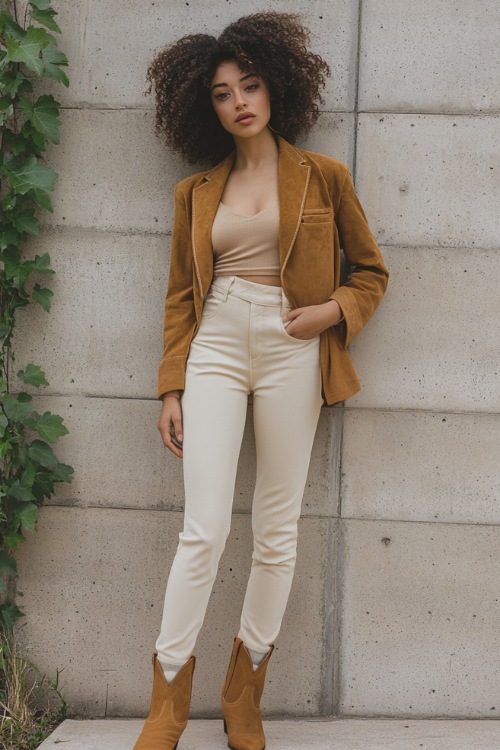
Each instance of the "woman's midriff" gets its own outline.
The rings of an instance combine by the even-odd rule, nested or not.
[[[242,276],[238,275],[237,277],[251,282],[264,284],[268,285],[281,286],[281,280],[279,276],[267,276],[263,275],[251,276],[253,275],[246,276]]]

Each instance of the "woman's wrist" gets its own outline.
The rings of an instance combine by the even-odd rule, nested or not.
[[[343,314],[342,309],[337,301],[333,299],[329,299],[325,304],[329,307],[331,312],[329,325],[333,326],[338,324],[345,319]]]
[[[181,395],[179,390],[172,390],[162,394],[161,401],[165,401],[167,397],[174,397],[179,400],[180,400]]]

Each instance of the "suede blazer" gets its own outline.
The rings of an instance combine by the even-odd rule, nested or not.
[[[294,146],[278,135],[279,248],[281,284],[293,308],[322,303],[332,299],[337,300],[345,318],[340,324],[328,328],[320,334],[320,359],[324,405],[330,406],[344,400],[360,390],[361,386],[347,347],[373,314],[385,292],[389,274],[356,193],[349,168],[337,159]],[[214,256],[211,241],[212,224],[236,154],[234,149],[224,160],[211,169],[194,174],[176,184],[170,265],[165,303],[164,328],[164,349],[158,372],[158,397],[170,390],[184,390],[186,365],[191,342],[199,327],[203,305],[213,277]],[[344,284],[340,285],[340,253],[342,247],[349,271]]]

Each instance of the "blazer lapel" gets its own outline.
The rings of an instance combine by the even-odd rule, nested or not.
[[[233,151],[221,162],[205,174],[202,183],[192,190],[192,233],[193,254],[198,272],[198,279],[202,298],[207,290],[213,275],[213,251],[211,239],[211,231],[213,223],[228,175],[233,165],[235,157],[235,151]]]
[[[279,254],[281,271],[283,271],[295,241],[299,228],[308,187],[311,167],[303,156],[290,144],[279,135],[278,185],[280,217],[279,240]]]
[[[211,239],[211,229],[228,176],[234,163],[236,153],[234,149],[224,160],[205,174],[200,185],[194,188],[192,194],[192,229],[193,253],[198,274],[198,280],[202,297],[207,290],[213,275],[213,249]],[[307,163],[305,158],[290,144],[282,137],[278,136],[278,192],[280,219],[279,236],[279,249],[280,269],[284,269],[294,243],[299,227],[308,186],[311,167]]]

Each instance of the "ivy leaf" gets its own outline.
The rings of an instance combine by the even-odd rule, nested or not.
[[[21,526],[26,530],[30,531],[34,531],[36,527],[37,520],[39,515],[38,506],[33,503],[27,503],[26,505],[17,516],[19,520]]]
[[[53,207],[49,193],[43,190],[34,188],[25,193],[25,196],[29,198],[36,204],[52,213],[53,213]]]
[[[67,66],[68,62],[66,55],[57,49],[57,42],[55,38],[48,34],[49,44],[42,51],[42,58],[44,66],[44,74],[62,83],[67,87],[69,86],[69,79],[60,66],[62,65]]]
[[[45,30],[30,26],[21,40],[17,41],[10,35],[6,35],[5,40],[5,44],[7,51],[7,57],[9,61],[22,63],[39,75],[43,75],[44,71],[44,62],[41,56],[42,50],[50,44],[50,37]]]
[[[35,499],[29,487],[25,487],[21,485],[20,481],[16,479],[11,485],[7,487],[7,496],[15,499],[21,502],[27,502]]]
[[[15,22],[10,13],[6,11],[2,11],[0,14],[0,23],[11,36],[16,40],[20,41],[24,38],[25,34],[24,29]]]
[[[45,136],[52,142],[56,144],[60,143],[59,134],[59,128],[61,124],[59,117],[59,109],[60,103],[55,100],[51,95],[42,95],[34,102],[24,96],[19,97],[19,105],[26,117],[32,124],[34,128]]]
[[[0,339],[2,339],[6,338],[9,334],[13,328],[9,325],[0,323]]]
[[[13,114],[14,110],[12,102],[5,98],[0,98],[0,125],[7,121]]]
[[[32,188],[40,188],[44,190],[53,190],[54,184],[57,174],[53,169],[44,165],[39,165],[35,156],[31,156],[17,169],[7,169],[7,175],[12,188],[18,193],[23,194]]]
[[[39,284],[35,284],[32,293],[32,298],[36,301],[42,306],[44,310],[48,312],[50,309],[51,304],[50,299],[53,295],[53,293],[50,289],[46,288],[41,288]]]
[[[42,466],[51,468],[56,466],[58,464],[58,460],[51,447],[42,441],[34,440],[28,449],[28,455],[35,461]]]
[[[15,559],[11,557],[8,553],[3,550],[0,550],[0,573],[7,575],[17,576],[17,564]]]
[[[50,268],[50,257],[49,253],[45,253],[41,256],[37,255],[36,254],[34,264],[34,270],[40,273],[54,273],[54,270]]]
[[[33,208],[25,207],[11,213],[11,219],[12,223],[18,231],[20,233],[26,233],[32,235],[38,235],[39,233],[38,223]]]
[[[4,437],[6,427],[8,426],[8,420],[6,416],[2,413],[0,411],[0,438]]]
[[[34,7],[40,10],[44,10],[49,9],[51,4],[51,0],[29,0],[29,4]]]
[[[25,383],[38,387],[42,385],[49,385],[44,372],[39,366],[29,363],[24,370],[18,370],[17,377]]]
[[[68,429],[64,426],[62,417],[51,413],[47,411],[42,415],[37,414],[35,419],[31,419],[29,425],[30,429],[34,429],[40,436],[40,437],[49,442],[56,442],[58,438],[68,433]]]
[[[26,93],[31,92],[33,87],[31,83],[21,70],[6,70],[2,75],[2,79],[0,83],[0,92],[4,95],[14,98],[18,92],[22,92]]]
[[[17,233],[13,227],[0,231],[0,247],[3,249],[17,241],[18,238]]]
[[[39,10],[38,8],[33,7],[31,11],[31,18],[37,21],[51,30],[56,32],[61,33],[61,30],[58,25],[54,19],[54,16],[58,14],[56,11],[50,8],[50,9]]]
[[[5,603],[0,606],[0,621],[3,625],[6,632],[12,632],[13,626],[18,618],[25,615],[15,604],[11,603]]]
[[[15,422],[22,422],[27,418],[28,418],[33,410],[31,403],[32,399],[31,395],[22,392],[16,395],[18,396],[8,393],[3,398],[3,409],[7,417]]]
[[[12,533],[4,536],[4,544],[12,549],[16,549],[22,541],[26,541],[24,536],[20,533]]]
[[[65,483],[72,483],[74,471],[73,467],[62,463],[58,463],[51,471],[51,477],[53,482],[56,483],[64,482]]]

